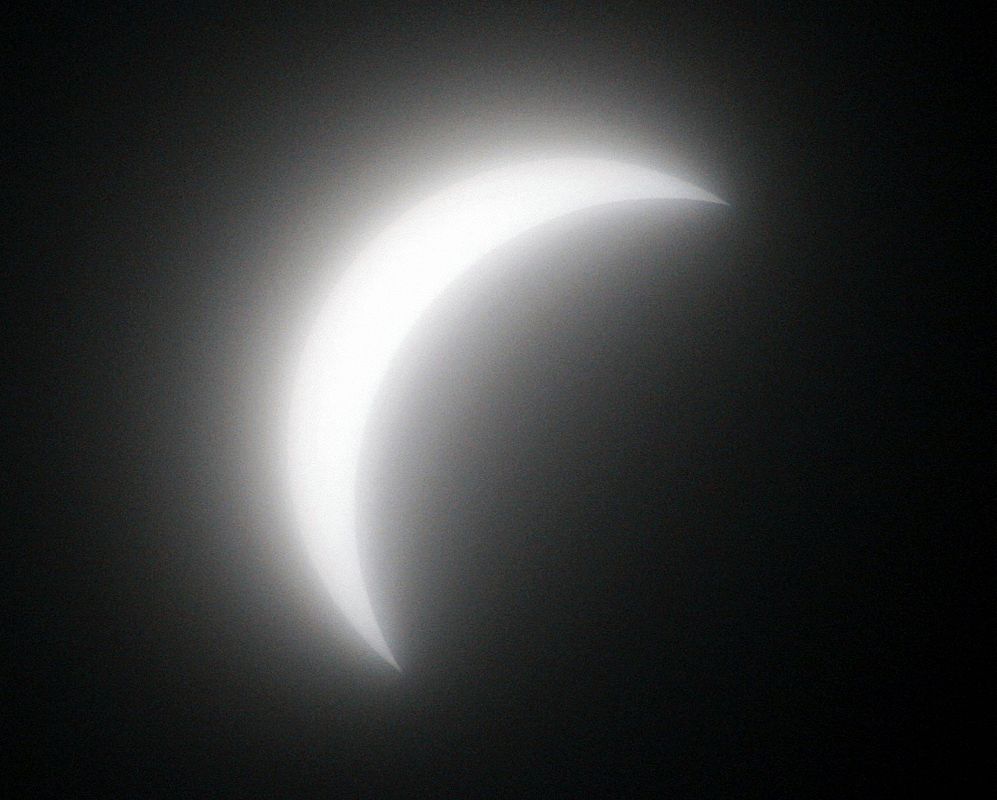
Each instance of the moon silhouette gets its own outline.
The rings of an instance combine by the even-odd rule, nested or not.
[[[393,357],[424,311],[456,278],[473,267],[484,255],[525,231],[571,213],[595,206],[638,200],[691,200],[722,204],[717,197],[686,182],[656,171],[610,160],[583,158],[557,158],[527,162],[488,171],[457,183],[423,201],[396,220],[362,250],[323,305],[304,344],[291,397],[289,436],[289,471],[292,505],[309,555],[338,608],[355,629],[378,654],[398,669],[371,605],[359,558],[356,494],[361,445],[374,398]]]

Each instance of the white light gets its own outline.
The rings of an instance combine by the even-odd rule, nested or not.
[[[322,308],[303,349],[291,400],[289,454],[292,503],[310,556],[339,609],[362,636],[385,660],[398,667],[373,612],[361,568],[357,540],[357,475],[362,442],[372,402],[394,354],[429,305],[460,275],[496,247],[529,229],[578,210],[616,202],[651,199],[687,199],[718,203],[718,198],[674,177],[631,165],[600,159],[566,158],[528,162],[479,174],[427,199],[394,222],[362,251]]]

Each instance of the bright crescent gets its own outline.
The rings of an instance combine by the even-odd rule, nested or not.
[[[398,668],[373,611],[361,568],[357,536],[357,479],[362,441],[374,398],[395,353],[429,305],[456,279],[489,252],[525,231],[576,211],[602,205],[635,200],[693,200],[721,204],[719,198],[684,181],[645,168],[609,160],[581,158],[558,158],[527,162],[478,174],[426,199],[396,220],[363,249],[322,307],[304,346],[291,397],[289,440],[290,484],[294,511],[310,557],[341,612],[378,654]]]

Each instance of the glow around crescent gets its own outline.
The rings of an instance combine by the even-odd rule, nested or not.
[[[560,158],[527,162],[478,174],[426,199],[396,220],[364,248],[323,305],[303,349],[291,399],[289,441],[290,482],[293,507],[310,557],[341,612],[376,652],[398,669],[372,608],[361,567],[358,548],[356,495],[361,446],[372,402],[395,353],[428,306],[458,277],[492,250],[525,231],[575,211],[606,204],[647,199],[687,199],[720,204],[720,199],[686,182],[652,170],[608,160],[580,158]]]

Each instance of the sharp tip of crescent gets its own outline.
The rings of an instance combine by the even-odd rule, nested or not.
[[[385,642],[382,639],[376,643],[372,643],[375,650],[380,657],[394,668],[397,672],[401,673],[402,671],[397,661]]]
[[[727,206],[731,205],[727,201],[714,194],[690,185],[689,192],[685,198],[696,201]]]

